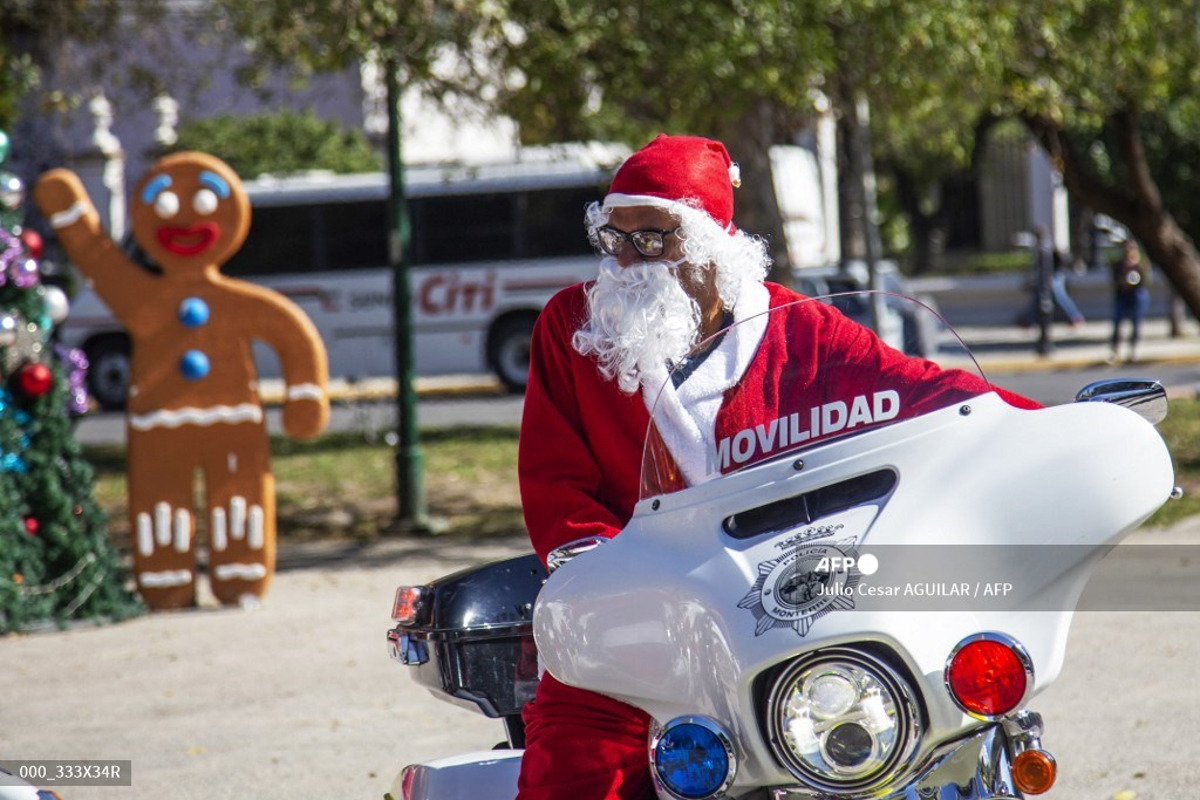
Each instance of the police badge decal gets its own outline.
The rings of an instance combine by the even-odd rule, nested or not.
[[[750,590],[738,604],[739,608],[749,609],[756,618],[756,637],[776,627],[791,627],[803,638],[817,619],[838,609],[854,609],[854,591],[863,574],[857,569],[858,554],[854,538],[849,538],[837,543],[801,544],[779,558],[761,562],[758,567],[758,577]]]

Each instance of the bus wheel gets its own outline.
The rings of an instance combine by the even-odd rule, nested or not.
[[[86,379],[88,390],[103,409],[110,410],[119,410],[125,407],[130,382],[131,360],[131,350],[129,341],[124,335],[112,335],[102,337],[85,345],[84,351],[89,363]]]
[[[535,316],[518,316],[505,319],[499,322],[489,336],[489,364],[507,390],[512,393],[523,393],[527,385],[530,354],[530,345]]]

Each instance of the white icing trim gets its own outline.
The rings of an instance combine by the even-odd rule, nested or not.
[[[136,520],[137,529],[138,551],[143,556],[148,556],[152,554],[154,550],[154,543],[153,524],[149,513],[142,512],[137,515]]]
[[[322,401],[326,394],[320,385],[313,383],[305,383],[289,386],[286,393],[286,399],[290,401],[295,400],[309,399],[318,401]]]
[[[245,498],[237,496],[230,499],[230,535],[232,539],[241,541],[245,536],[246,510],[247,507]]]
[[[140,585],[146,588],[166,588],[190,584],[193,579],[191,571],[185,569],[154,572],[143,572],[138,574],[137,579]]]
[[[654,417],[665,445],[691,486],[716,477],[708,468],[708,455],[715,450],[715,422],[724,400],[724,393],[739,381],[752,362],[764,337],[769,319],[770,293],[763,283],[753,282],[744,287],[735,307],[733,323],[717,346],[677,390],[671,384],[666,366],[642,378],[643,402]]]
[[[257,505],[252,505],[249,510],[248,522],[249,524],[248,529],[249,533],[247,543],[252,550],[262,550],[264,546],[265,532],[265,528],[264,524],[265,518],[264,512],[261,506]]]
[[[48,220],[51,227],[57,230],[72,225],[84,216],[89,209],[89,205],[81,200],[75,202],[65,210],[52,214]]]
[[[174,530],[174,543],[176,551],[181,553],[185,553],[189,550],[190,544],[190,515],[187,510],[182,508],[175,511]]]
[[[129,416],[129,426],[136,430],[143,431],[158,428],[176,428],[186,425],[209,426],[217,423],[232,424],[244,422],[261,422],[263,418],[261,406],[253,403],[244,403],[236,406],[220,405],[207,408],[186,407],[178,409],[169,409]]]
[[[154,506],[155,520],[155,533],[157,545],[161,547],[165,547],[169,545],[171,541],[171,508],[169,504],[164,502],[159,502]]]
[[[233,579],[252,580],[258,580],[266,577],[267,569],[265,565],[256,563],[229,563],[217,565],[215,569],[215,578],[220,581]]]
[[[227,546],[227,526],[226,513],[224,509],[218,507],[213,510],[212,515],[212,531],[211,540],[214,550],[219,551],[224,551]]]

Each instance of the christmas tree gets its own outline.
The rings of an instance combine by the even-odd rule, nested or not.
[[[87,397],[83,382],[86,361],[80,352],[57,347],[52,339],[53,326],[65,316],[67,303],[62,288],[44,284],[39,266],[41,239],[34,231],[23,229],[25,191],[20,178],[2,170],[8,154],[8,137],[0,130],[0,634],[82,619],[105,621],[125,619],[141,612],[141,603],[126,587],[126,573],[107,535],[105,517],[92,495],[93,473],[73,435],[73,418],[86,409]]]

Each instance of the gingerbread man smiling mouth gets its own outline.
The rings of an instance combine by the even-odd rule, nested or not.
[[[76,175],[65,170],[51,170],[38,181],[34,196],[69,255],[125,327],[132,341],[132,367],[128,414],[128,480],[135,566],[140,590],[151,608],[173,608],[195,604],[196,534],[207,531],[212,591],[221,602],[251,604],[265,593],[275,562],[275,497],[251,345],[262,340],[277,352],[288,388],[283,413],[284,432],[303,439],[318,434],[329,417],[326,351],[312,323],[292,302],[272,290],[222,275],[219,267],[242,246],[250,223],[250,206],[238,176],[223,162],[204,153],[173,153],[154,164],[135,189],[130,212],[134,237],[162,274],[152,273],[132,262],[100,227],[99,218]],[[205,512],[197,514],[194,481],[202,475]]]

